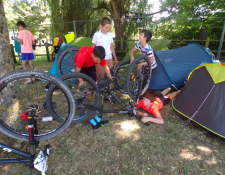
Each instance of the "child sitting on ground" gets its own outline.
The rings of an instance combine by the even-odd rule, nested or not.
[[[139,50],[140,54],[145,56],[149,57],[151,64],[152,72],[156,69],[157,65],[154,55],[153,49],[151,47],[148,43],[151,39],[152,35],[151,31],[145,29],[143,30],[142,30],[139,36],[139,42],[134,48],[130,50],[130,55],[131,59],[130,63],[132,63],[134,60],[133,52],[136,50]],[[142,66],[147,65],[147,63],[145,62],[143,63],[142,63],[138,65],[138,69],[140,70]]]
[[[142,116],[142,118],[141,120],[143,123],[150,122],[161,124],[164,124],[164,121],[159,111],[164,105],[168,104],[170,100],[174,98],[180,91],[181,90],[177,90],[177,89],[172,83],[171,87],[169,87],[161,92],[162,93],[156,93],[151,90],[149,90],[146,92],[145,93],[143,99],[140,100],[137,107],[135,108],[135,112],[141,116]],[[141,112],[138,110],[136,110],[140,107],[141,107],[148,113],[142,112]],[[176,89],[177,91],[167,95],[165,95],[171,91],[171,89]],[[154,114],[155,118],[149,116],[149,112],[150,113]]]

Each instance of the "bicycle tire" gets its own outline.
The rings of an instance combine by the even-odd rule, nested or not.
[[[65,74],[75,72],[75,67],[76,67],[74,62],[74,58],[77,52],[79,51],[80,47],[73,47],[75,48],[70,48],[66,50],[59,56],[58,60],[57,69],[60,76],[65,75]]]
[[[52,53],[52,61],[55,61],[55,57],[56,59],[55,55],[56,55],[54,51]]]
[[[32,109],[36,109],[36,113],[35,118],[37,122],[37,129],[38,133],[35,134],[34,137],[37,141],[48,139],[53,137],[59,134],[65,130],[70,124],[75,114],[75,108],[76,104],[72,93],[68,86],[60,79],[48,73],[42,71],[34,70],[21,70],[13,72],[7,74],[0,79],[0,99],[1,97],[0,112],[1,117],[0,120],[0,131],[9,136],[16,139],[28,141],[30,137],[26,128],[27,124],[20,115],[24,112]],[[61,123],[54,120],[50,122],[40,122],[43,118],[51,116],[56,116],[61,115],[65,116],[65,120]],[[49,89],[53,88],[55,92],[52,92],[55,101],[55,105],[51,102],[47,101],[46,96],[46,87],[49,83],[51,85]],[[35,79],[35,82],[31,84],[23,84],[29,79]],[[54,108],[54,112],[50,114],[47,108]]]
[[[117,90],[118,90],[122,93],[127,94],[126,85],[126,78],[128,70],[130,66],[130,60],[126,60],[121,62],[120,62],[116,68],[115,67],[114,76],[114,84]]]
[[[128,94],[132,99],[136,100],[136,99],[138,95],[138,90],[140,82],[141,76],[145,77],[143,78],[143,83],[144,87],[142,87],[141,94],[142,96],[148,88],[150,83],[151,75],[151,64],[149,58],[145,56],[139,56],[133,61],[128,71],[126,79],[126,89]],[[141,63],[142,62],[147,62],[147,67],[144,67],[144,66],[139,70],[137,70],[137,65]]]
[[[77,107],[76,112],[76,113],[73,118],[72,123],[73,124],[82,122],[86,120],[96,111],[96,107],[98,107],[99,103],[100,95],[98,91],[97,92],[98,89],[96,84],[92,78],[85,74],[81,73],[70,73],[62,76],[59,78],[62,80],[69,86],[75,98]],[[82,78],[86,83],[86,84],[82,89],[78,87],[78,82],[77,78]],[[55,120],[61,122],[65,119],[61,117],[57,115],[56,114],[55,119]],[[80,111],[83,107],[84,111],[85,109],[85,113],[81,116],[79,116]],[[49,93],[48,92],[47,97],[50,101],[51,97],[51,93]],[[94,99],[92,99],[92,95],[94,95]]]

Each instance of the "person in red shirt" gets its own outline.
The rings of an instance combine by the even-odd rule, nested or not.
[[[143,99],[140,100],[137,107],[134,108],[135,112],[141,116],[142,116],[142,118],[141,120],[143,123],[150,122],[161,124],[164,124],[164,121],[159,111],[164,105],[168,104],[170,100],[176,96],[176,95],[181,91],[179,90],[170,94],[167,94],[171,91],[171,87],[168,87],[168,88],[164,90],[160,93],[155,93],[154,91],[150,90],[149,90],[146,92],[145,93]],[[138,108],[140,108],[140,107],[147,112],[147,113],[139,111]],[[151,113],[156,117],[154,118],[149,116],[149,113]],[[174,85],[170,85],[173,87],[174,87]]]
[[[76,67],[75,72],[80,72],[85,74],[89,76],[96,82],[97,78],[96,73],[96,67],[95,65],[100,63],[100,65],[104,68],[106,73],[110,80],[111,79],[112,81],[112,78],[109,67],[107,66],[104,57],[105,59],[105,51],[104,47],[100,46],[93,47],[87,46],[85,46],[80,49],[75,56],[74,60]],[[79,83],[79,86],[85,85],[82,79],[80,78],[78,79]]]

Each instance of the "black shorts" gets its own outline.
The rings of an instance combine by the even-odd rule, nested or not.
[[[88,68],[82,67],[80,73],[83,73],[89,76],[96,82],[97,78],[96,71],[96,66],[95,65],[93,66]]]
[[[54,52],[57,53],[58,53],[59,47],[60,46],[54,46]]]
[[[169,95],[163,96],[164,95],[160,93],[156,93],[156,97],[160,99],[163,103],[163,106],[169,103],[170,101],[171,100]]]

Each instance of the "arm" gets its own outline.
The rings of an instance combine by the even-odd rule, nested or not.
[[[79,83],[78,84],[79,87],[83,85],[83,80],[80,78],[78,78]],[[81,68],[79,68],[76,66],[75,72],[81,73],[80,72]]]
[[[155,58],[156,57],[152,56],[150,57],[149,58],[151,63],[153,63],[153,62]]]
[[[22,45],[23,45],[23,41],[24,40],[20,39],[15,38],[16,41]]]
[[[115,60],[116,65],[118,65],[117,57],[116,56],[114,48],[112,43],[111,42],[110,48],[112,52],[112,54]]]
[[[93,48],[97,45],[95,44],[93,42],[91,47],[93,47]]]
[[[129,53],[130,53],[131,60],[130,62],[131,64],[134,60],[133,52],[136,50],[138,50],[134,47],[135,48],[131,49]]]
[[[102,67],[104,68],[104,69],[108,77],[108,78],[112,80],[112,78],[109,67],[107,65]]]
[[[156,118],[150,117],[148,116],[147,118],[146,116],[141,119],[141,120],[143,123],[150,122],[156,123],[159,124],[164,124],[164,121],[160,113]]]

